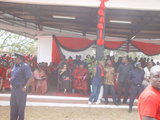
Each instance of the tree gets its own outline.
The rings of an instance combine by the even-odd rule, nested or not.
[[[17,52],[25,54],[34,54],[34,56],[37,52],[37,44],[36,40],[23,36],[9,32],[2,30],[0,30],[0,51],[3,52],[12,53]]]

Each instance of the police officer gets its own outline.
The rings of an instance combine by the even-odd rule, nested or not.
[[[14,62],[15,63],[12,70],[11,75],[11,89],[10,106],[10,120],[24,120],[24,113],[26,104],[27,90],[27,89],[31,83],[33,79],[31,70],[29,66],[23,62],[24,58],[23,55],[15,53],[14,56],[15,57]]]
[[[142,82],[144,78],[144,71],[142,67],[141,68],[141,63],[140,62],[136,62],[135,64],[135,68],[131,73],[130,77],[131,83],[130,95],[129,110],[128,112],[132,112],[132,108],[134,101],[135,100],[137,96],[139,96],[141,92],[142,92],[144,88],[142,84]]]

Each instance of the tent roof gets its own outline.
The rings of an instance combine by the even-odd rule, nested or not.
[[[87,6],[88,7],[78,6],[74,5],[70,6],[69,5],[65,6],[53,4],[52,5],[44,4],[40,2],[42,4],[35,4],[17,3],[11,2],[8,0],[9,2],[0,2],[0,24],[1,22],[0,29],[8,29],[7,25],[21,28],[20,27],[32,30],[33,32],[26,31],[20,30],[14,28],[9,30],[10,31],[24,35],[34,38],[38,33],[33,31],[44,32],[43,35],[49,33],[53,34],[57,32],[65,30],[73,32],[80,33],[80,35],[85,36],[89,34],[93,36],[97,34],[97,13],[98,7],[91,4],[91,7]],[[129,9],[125,8],[125,9],[114,8],[115,6],[110,5],[106,10],[106,21],[105,26],[106,32],[105,34],[107,38],[121,38],[128,41],[134,39],[142,40],[147,42],[146,39],[153,42],[153,43],[160,44],[160,9],[155,8],[143,9]],[[69,16],[77,18],[70,20],[64,19],[57,19],[52,17],[54,16]],[[109,20],[126,21],[131,21],[131,24],[117,23],[113,23]],[[136,50],[133,46],[130,47]],[[19,0],[13,0],[19,2]],[[35,2],[37,0],[31,0]],[[2,24],[5,25],[2,28]],[[159,40],[152,40],[154,39],[159,39]],[[95,0],[92,1],[95,3]],[[142,1],[144,0],[139,0]]]

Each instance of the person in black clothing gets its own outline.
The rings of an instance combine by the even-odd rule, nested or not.
[[[142,92],[144,88],[142,84],[142,82],[144,78],[144,71],[142,67],[140,62],[136,62],[135,64],[135,68],[131,73],[130,78],[131,82],[130,97],[129,108],[129,112],[132,112],[132,108],[134,101],[135,100],[137,96],[139,96],[141,92]]]
[[[124,96],[123,103],[126,103],[129,95],[129,81],[130,73],[133,69],[133,67],[128,61],[127,57],[123,57],[122,60],[122,64],[119,65],[117,71],[117,75],[116,79],[118,83],[118,92],[117,90],[118,98],[118,104],[122,103],[121,102],[122,91],[123,93],[124,91]]]
[[[60,69],[59,70],[59,74],[58,72],[59,76],[59,81],[58,79],[61,88],[62,88],[64,93],[66,93],[71,92],[72,86],[71,81],[72,83],[71,78],[71,74],[69,69],[67,65],[68,64],[64,64],[62,68]]]

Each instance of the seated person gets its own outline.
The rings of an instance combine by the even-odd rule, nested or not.
[[[84,67],[84,64],[82,63],[80,63],[78,67],[74,69],[73,74],[72,74],[74,78],[73,83],[73,88],[79,92],[85,94],[87,94],[88,90],[88,69]]]

